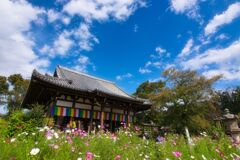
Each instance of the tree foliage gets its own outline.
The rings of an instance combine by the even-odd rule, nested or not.
[[[141,98],[152,98],[150,97],[156,94],[159,94],[164,86],[165,86],[165,83],[162,81],[160,80],[156,82],[152,82],[146,81],[144,82],[137,88],[135,93],[133,94]]]
[[[6,97],[8,93],[9,85],[7,81],[7,77],[3,76],[0,76],[0,105],[7,103],[6,102]]]
[[[9,112],[11,112],[16,109],[20,108],[21,103],[26,93],[29,82],[29,80],[25,79],[20,75],[22,74],[13,74],[8,77],[0,76],[0,104],[8,103],[7,104],[7,105]]]
[[[160,108],[164,111],[164,123],[172,127],[178,132],[182,132],[185,126],[194,131],[201,129],[205,129],[210,127],[209,120],[212,120],[215,115],[217,111],[216,105],[218,101],[218,97],[212,86],[221,76],[215,76],[209,79],[199,74],[195,71],[189,71],[191,70],[183,71],[179,71],[175,69],[170,69],[163,72],[163,75],[166,80],[166,86],[161,93],[157,95],[153,98],[155,102],[155,106]]]
[[[240,87],[238,87],[235,89],[230,91],[226,91],[219,93],[221,102],[221,107],[223,111],[226,107],[227,108],[229,109],[231,113],[235,114],[239,114],[240,112]]]
[[[137,88],[136,95],[146,98],[152,99],[153,104],[153,108],[149,116],[151,120],[157,123],[165,126],[169,126],[177,132],[183,133],[184,127],[188,127],[192,131],[202,130],[206,129],[210,127],[210,123],[219,112],[219,110],[216,106],[218,105],[218,97],[219,97],[212,87],[213,85],[221,76],[216,76],[211,78],[207,78],[199,74],[195,71],[188,70],[184,71],[180,71],[172,68],[172,69],[165,70],[162,74],[162,79],[165,80],[154,84],[147,81],[142,84]]]
[[[12,74],[14,75],[10,75],[8,78],[9,83],[13,86],[13,89],[9,91],[8,102],[8,108],[10,112],[20,107],[22,101],[26,93],[29,82],[29,80],[25,80],[21,75],[22,74]]]

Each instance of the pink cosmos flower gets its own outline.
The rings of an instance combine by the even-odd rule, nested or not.
[[[139,132],[141,129],[140,127],[136,126],[135,127],[135,131]]]
[[[88,151],[86,153],[86,160],[92,160],[94,156],[94,154]]]
[[[174,151],[176,152],[172,152],[173,154],[176,158],[180,158],[182,155],[182,153],[178,151]]]
[[[46,132],[46,136],[47,140],[49,140],[53,138],[53,132],[52,134],[51,130],[49,130]]]
[[[111,139],[115,142],[117,140],[117,136],[113,133],[112,135],[111,133]]]
[[[66,137],[66,138],[69,144],[72,144],[73,142],[71,137],[69,136]]]
[[[53,147],[54,149],[58,149],[60,147],[58,145],[54,145]]]
[[[122,158],[120,157],[122,156],[118,155],[113,159],[116,160],[120,160]]]

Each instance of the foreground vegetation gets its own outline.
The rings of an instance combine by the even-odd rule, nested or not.
[[[230,138],[223,136],[218,139],[213,139],[204,133],[200,136],[193,138],[193,144],[189,145],[183,136],[169,134],[163,137],[158,137],[158,141],[145,139],[139,137],[137,132],[126,130],[122,130],[115,134],[99,132],[99,133],[88,135],[84,131],[76,130],[63,132],[51,130],[47,127],[40,128],[35,132],[29,133],[23,132],[11,138],[0,137],[0,141],[1,155],[0,160],[11,159],[54,159],[58,160],[65,159],[72,159],[78,160],[85,159],[89,160],[93,159],[114,160],[120,160],[151,159],[156,160],[185,159],[240,159],[240,146],[236,143],[232,142]]]
[[[164,79],[157,82],[145,82],[137,88],[135,95],[142,98],[148,98],[153,103],[153,107],[150,111],[141,113],[137,115],[137,123],[152,123],[168,128],[173,133],[179,134],[168,134],[162,137],[158,137],[156,142],[155,138],[149,139],[144,138],[136,131],[132,131],[124,129],[115,134],[101,132],[89,135],[83,131],[78,130],[63,132],[53,130],[43,126],[53,126],[53,120],[45,115],[47,109],[43,106],[36,104],[29,106],[28,112],[23,112],[20,105],[26,92],[27,85],[29,81],[22,78],[22,76],[17,74],[6,77],[0,76],[0,105],[7,104],[8,114],[0,119],[0,160],[11,159],[11,160],[20,159],[54,159],[58,160],[73,159],[79,160],[84,159],[123,160],[127,160],[154,159],[152,160],[191,159],[216,160],[223,159],[240,160],[240,144],[233,141],[215,126],[214,119],[222,115],[223,108],[229,108],[232,113],[239,114],[240,94],[240,89],[238,88],[231,93],[227,92],[217,93],[212,86],[220,77],[219,76],[208,79],[200,75],[194,71],[180,71],[173,69],[163,72]],[[193,143],[189,145],[183,134],[185,128],[188,128],[193,137]],[[199,134],[200,131],[206,131],[209,135],[205,133]],[[13,88],[9,88],[10,83]]]

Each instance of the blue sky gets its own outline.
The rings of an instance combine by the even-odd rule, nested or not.
[[[43,73],[47,72],[52,74],[57,64],[67,67],[112,81],[113,81],[129,93],[133,93],[138,85],[146,80],[155,81],[161,79],[161,72],[166,69],[171,67],[175,67],[179,69],[193,69],[208,77],[218,74],[223,74],[223,79],[217,83],[216,88],[227,88],[239,85],[240,77],[240,2],[236,0],[115,0],[50,0],[46,1],[38,0],[1,0],[0,5],[0,17],[1,21],[0,32],[0,74],[7,76],[14,73],[20,73],[29,79],[34,68]]]

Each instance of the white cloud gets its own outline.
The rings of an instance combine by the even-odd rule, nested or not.
[[[160,56],[161,54],[166,52],[166,49],[162,48],[158,46],[158,48],[157,46],[155,50]]]
[[[163,56],[170,57],[170,53],[168,52],[167,51],[167,50],[159,46],[155,48],[155,53],[156,51],[157,55],[151,54],[150,57],[156,59],[162,58]]]
[[[118,80],[122,80],[126,78],[130,78],[134,76],[130,73],[126,73],[126,74],[116,76],[117,81]]]
[[[237,78],[235,79],[240,79],[240,77],[235,75],[238,75],[240,71],[239,62],[240,64],[240,58],[239,60],[240,54],[240,40],[237,40],[225,48],[215,48],[206,50],[205,52],[190,59],[181,63],[182,66],[186,69],[196,69],[198,70],[205,69],[204,74],[208,76],[211,74],[219,73],[223,74],[224,78],[227,79],[231,80]]]
[[[184,57],[188,56],[191,52],[192,46],[193,48],[193,43],[194,43],[192,38],[190,38],[185,45],[181,52],[178,56],[179,57]]]
[[[171,2],[171,6],[172,8],[171,9],[175,11],[177,13],[183,13],[196,7],[198,1],[196,0],[172,0],[169,2]]]
[[[65,52],[69,51],[69,50],[73,44],[73,41],[69,38],[70,34],[69,32],[65,31],[59,35],[57,39],[54,43],[53,45],[54,49],[55,50],[51,53],[54,54],[64,55],[68,54]]]
[[[108,20],[111,18],[118,20],[124,20],[130,16],[135,10],[146,5],[144,1],[140,0],[72,0],[64,6],[63,11],[64,11],[73,16],[74,15],[78,15],[82,17],[87,21],[97,20],[99,21]]]
[[[144,68],[139,68],[139,72],[142,74],[145,74],[153,72],[152,71],[148,69]]]
[[[50,64],[47,59],[43,60],[36,54],[33,50],[35,43],[31,37],[33,36],[28,33],[31,31],[31,23],[38,21],[39,15],[44,13],[44,10],[37,7],[34,7],[25,0],[18,1],[2,0],[0,7],[0,17],[1,21],[0,30],[0,74],[8,76],[9,75],[17,72],[22,74],[24,77],[29,76],[34,68],[42,69]]]
[[[66,30],[62,32],[57,38],[54,42],[52,47],[48,46],[49,45],[44,45],[43,48],[40,49],[40,52],[44,53],[42,54],[47,54],[51,57],[54,57],[58,55],[63,56],[67,55],[67,53],[70,49],[74,43],[72,39],[70,37],[72,33],[68,31],[66,31]]]
[[[219,35],[214,39],[219,40],[229,39],[229,37],[225,34],[223,33]]]
[[[210,78],[214,76],[223,75],[223,79],[228,80],[233,80],[240,79],[240,70],[233,70],[217,69],[214,69],[210,70],[203,72],[203,75],[207,77],[208,78]]]
[[[60,12],[58,12],[52,9],[49,9],[47,12],[48,22],[51,23],[56,22],[54,21],[61,20],[64,24],[68,25],[69,24],[71,19],[65,15]]]
[[[136,33],[137,31],[138,33],[139,26],[136,24],[135,23],[133,31]]]
[[[90,32],[90,28],[89,24],[83,23],[81,23],[78,29],[76,29],[73,33],[77,40],[78,38],[79,42],[80,49],[88,51],[92,50],[92,48],[95,43],[99,43],[99,41],[95,35],[94,35]]]
[[[80,55],[80,56],[77,62],[77,65],[74,67],[73,68],[81,72],[87,73],[88,72],[87,70],[89,66],[92,66],[92,68],[95,72],[96,68],[95,65],[90,61],[89,57],[88,57],[84,55]]]
[[[47,45],[44,45],[43,48],[40,49],[40,52],[47,54],[49,54],[50,57],[54,57],[58,55],[63,56],[65,56],[69,53],[67,53],[75,44],[75,46],[79,46],[80,50],[90,51],[94,45],[95,43],[99,43],[99,41],[96,37],[96,36],[92,34],[89,30],[90,26],[89,25],[85,23],[81,23],[78,28],[68,31],[66,30],[61,33],[53,43],[53,46],[51,47]]]
[[[59,20],[60,15],[61,14],[57,12],[52,9],[51,9],[47,11],[48,20],[50,23],[56,21],[58,18]]]
[[[205,35],[209,35],[215,33],[219,27],[223,26],[223,25],[231,23],[234,19],[239,17],[240,15],[240,2],[236,2],[236,3],[230,5],[227,10],[223,12],[220,14],[215,15],[213,19],[211,20],[210,21],[206,26],[204,30],[205,31]]]
[[[161,67],[161,63],[159,62],[153,62],[152,65],[157,68],[160,68]]]
[[[177,14],[185,14],[190,18],[196,19],[197,20],[202,21],[201,18],[200,14],[198,12],[199,8],[198,4],[200,0],[170,0],[171,10],[175,12]]]
[[[175,68],[177,66],[174,64],[166,64],[165,66],[165,70],[172,68]]]
[[[84,64],[85,65],[90,63],[89,58],[86,56],[81,55],[78,60],[80,63],[80,64]]]
[[[149,61],[147,63],[146,61],[145,68],[146,68],[152,65],[152,63],[153,62]]]

